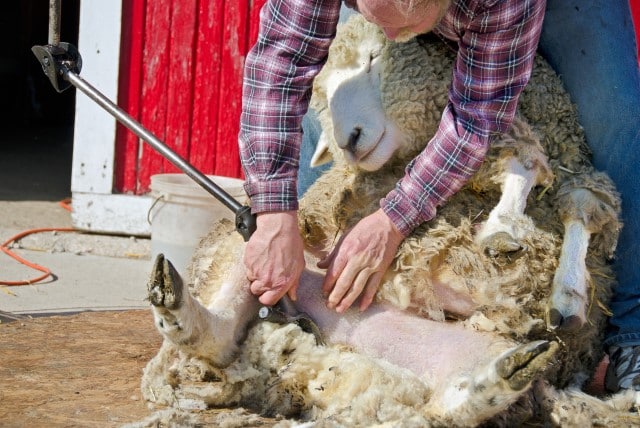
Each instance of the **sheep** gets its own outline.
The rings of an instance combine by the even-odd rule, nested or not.
[[[530,83],[520,99],[519,114],[510,130],[493,144],[487,160],[465,189],[440,208],[438,216],[411,235],[399,250],[395,269],[389,270],[377,296],[400,307],[420,311],[435,320],[453,316],[479,320],[509,336],[552,339],[556,333],[583,346],[589,358],[582,357],[577,367],[592,368],[600,358],[600,343],[613,276],[608,261],[613,253],[621,224],[618,219],[621,201],[610,178],[594,169],[575,110],[557,77],[543,59],[538,56]],[[403,175],[404,166],[417,154],[438,126],[439,115],[446,103],[453,54],[447,46],[430,36],[405,44],[390,43],[364,20],[354,19],[352,25],[360,28],[337,40],[326,68],[317,78],[312,102],[319,115],[324,131],[313,161],[333,156],[338,164],[321,177],[317,186],[312,187],[301,205],[301,227],[311,250],[325,252],[340,234],[378,207],[378,203]],[[405,138],[390,160],[388,153],[378,156],[377,135]],[[368,99],[366,109],[350,111],[349,99]],[[565,364],[566,370],[559,383],[567,383],[575,370]],[[414,280],[418,269],[423,269],[422,281]],[[357,127],[359,138],[356,145],[351,137]]]
[[[313,316],[330,344],[324,347],[298,326],[254,322],[260,304],[251,296],[241,263],[243,244],[226,221],[215,225],[194,254],[188,287],[169,261],[158,256],[149,285],[149,297],[157,327],[165,339],[159,353],[146,366],[141,387],[147,401],[166,403],[195,399],[209,406],[243,405],[259,412],[340,426],[382,424],[429,426],[474,426],[487,421],[506,425],[531,418],[543,408],[547,422],[567,423],[567,412],[584,407],[587,400],[574,388],[557,390],[585,378],[601,356],[599,342],[612,280],[606,258],[615,246],[619,200],[609,180],[592,169],[573,107],[545,63],[538,58],[529,91],[523,94],[520,116],[508,134],[499,139],[479,174],[428,223],[415,231],[401,246],[396,261],[385,277],[373,307],[363,314],[351,311],[341,317],[325,308],[319,293],[321,274],[310,269],[301,278],[297,308]],[[357,220],[377,207],[377,201],[397,182],[406,164],[433,133],[444,104],[451,55],[445,46],[422,39],[404,44],[387,43],[379,31],[354,17],[334,40],[327,65],[316,81],[313,102],[323,121],[323,147],[330,151],[335,165],[314,184],[301,201],[300,225],[309,253],[308,267]],[[361,86],[368,117],[380,116],[397,146],[375,166],[349,164],[349,153],[331,138],[342,124],[335,118],[340,116],[340,97],[349,94],[347,81]],[[573,254],[578,246],[578,268],[582,250],[587,252],[580,280],[591,281],[590,308],[582,296],[564,303],[562,291],[555,299],[550,289],[563,287],[565,271],[574,265],[562,259]],[[368,86],[357,80],[361,56],[370,69],[413,62],[418,72],[405,71],[394,84],[386,69]],[[558,200],[574,198],[597,199],[595,216],[566,209],[559,214],[568,225],[569,248],[562,247],[563,222],[556,217]],[[420,91],[406,83],[432,70],[428,98],[406,98],[395,115],[384,94],[416,95]],[[608,403],[589,397],[592,423],[619,422],[630,416]],[[550,186],[552,175],[562,186],[541,192],[534,185]],[[545,119],[549,106],[558,104],[559,115]],[[594,237],[587,251],[583,239],[573,241],[573,235]],[[534,133],[544,136],[549,162]],[[618,395],[614,404],[630,402],[629,394]],[[474,235],[475,221],[487,218],[482,228]],[[565,328],[548,329],[545,320]],[[519,173],[528,180],[510,182]],[[500,187],[508,200],[500,204]],[[523,203],[530,191],[526,216]],[[383,108],[375,97],[378,86]],[[570,331],[587,320],[577,333]],[[385,59],[370,63],[371,56]],[[576,216],[581,222],[574,233]],[[488,216],[482,210],[495,207]],[[321,150],[315,160],[328,154]]]
[[[540,226],[551,212],[558,212],[562,222],[554,225],[553,233],[562,237],[561,227],[565,229],[567,251],[562,251],[554,282],[554,291],[546,312],[550,326],[574,329],[586,323],[588,273],[584,264],[588,236],[594,235],[594,244],[600,252],[612,257],[621,224],[618,219],[620,200],[613,184],[606,175],[595,171],[590,161],[590,152],[576,118],[576,113],[558,78],[542,58],[538,57],[531,81],[521,98],[520,113],[509,133],[495,142],[484,166],[467,186],[484,193],[483,198],[487,201],[492,184],[501,184],[505,190],[474,239],[492,255],[515,252],[522,249],[518,220],[522,218],[527,198],[534,185],[542,185],[545,193],[554,178],[560,186],[532,208],[536,211],[529,214]],[[313,161],[316,166],[338,149],[351,166],[366,171],[376,171],[375,177],[381,176],[380,167],[402,169],[423,147],[438,126],[439,116],[446,104],[453,54],[445,45],[426,42],[432,35],[408,44],[388,43],[376,29],[360,19],[361,28],[351,35],[368,34],[355,40],[347,37],[338,40],[328,66],[316,81],[313,104],[325,129]],[[354,224],[371,210],[367,203],[376,205],[402,175],[402,171],[384,174],[390,182],[378,183],[374,177],[370,187],[362,187],[355,191],[361,211],[343,213],[350,224],[339,218],[329,220],[322,203],[315,213],[312,206],[301,216],[306,222],[317,221],[323,237],[308,236],[315,246],[326,246],[327,237]],[[344,178],[324,177],[325,186],[315,188],[322,192],[324,187],[335,188]],[[452,208],[457,218],[461,201],[446,204],[440,213]],[[352,99],[364,99],[366,108],[352,111]],[[386,76],[382,82],[372,82],[376,73]],[[583,254],[576,260],[569,259],[570,254]],[[396,74],[381,67],[403,70]],[[333,192],[334,199],[345,197],[339,192]],[[350,137],[358,131],[357,145]],[[320,200],[321,195],[312,195],[307,199]],[[348,204],[334,202],[332,206],[343,206]],[[443,59],[436,62],[427,60],[435,57]],[[412,140],[401,142],[399,135]],[[363,182],[367,176],[363,172],[359,177]],[[402,146],[394,152],[388,147]],[[547,164],[546,150],[552,165]],[[538,135],[544,136],[540,146]],[[379,134],[384,139],[378,144]]]
[[[305,271],[299,286],[299,308],[313,315],[330,346],[318,345],[315,337],[294,324],[252,323],[258,308],[247,281],[237,277],[243,273],[236,260],[242,253],[243,243],[230,222],[223,221],[210,232],[194,255],[194,262],[207,265],[193,267],[194,277],[188,294],[181,278],[168,260],[158,255],[149,286],[149,294],[157,327],[165,339],[159,352],[145,367],[142,383],[143,396],[150,402],[169,404],[182,408],[196,404],[197,408],[241,405],[263,415],[315,421],[337,426],[367,426],[380,423],[403,424],[409,421],[418,426],[474,426],[503,411],[529,389],[534,377],[546,369],[558,348],[557,343],[541,340],[521,344],[488,332],[479,332],[461,325],[433,321],[384,304],[375,304],[366,313],[350,312],[342,316],[324,307],[319,291],[322,277],[319,272]],[[391,330],[395,333],[392,338],[380,333]],[[211,294],[212,283],[220,288]],[[237,335],[228,340],[227,334]]]

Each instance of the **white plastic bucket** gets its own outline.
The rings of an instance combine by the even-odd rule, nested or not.
[[[152,262],[160,252],[174,265],[180,274],[185,274],[193,253],[200,240],[209,230],[214,222],[224,217],[234,221],[235,217],[234,213],[185,174],[159,174],[151,176],[151,195],[154,200],[148,216],[151,223],[151,248]],[[239,179],[219,176],[208,176],[211,180],[237,200],[242,203],[247,199],[243,187],[243,181]]]

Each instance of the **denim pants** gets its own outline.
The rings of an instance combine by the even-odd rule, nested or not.
[[[614,263],[618,282],[610,307],[613,313],[604,345],[640,345],[640,78],[634,32],[627,0],[548,0],[545,20],[540,43],[540,51],[560,76],[578,110],[580,123],[583,125],[588,143],[592,149],[595,167],[608,173],[622,195],[622,213],[624,225],[619,241]],[[308,162],[318,137],[319,126],[311,111],[303,123],[305,134],[303,138],[299,193],[303,194],[306,189],[325,168],[309,169]]]

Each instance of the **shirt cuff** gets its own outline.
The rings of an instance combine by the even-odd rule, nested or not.
[[[381,208],[404,237],[406,237],[417,227],[424,222],[436,216],[436,207],[424,207],[424,211],[421,211],[412,205],[408,196],[402,191],[399,185],[384,198],[380,202]]]
[[[244,188],[251,201],[251,210],[253,214],[268,212],[287,211],[298,210],[297,189],[297,182],[293,180],[268,180],[270,181],[245,182]]]

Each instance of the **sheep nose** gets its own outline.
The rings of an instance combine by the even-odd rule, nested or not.
[[[359,141],[361,135],[362,129],[361,127],[355,127],[351,132],[349,135],[347,143],[347,148],[351,153],[355,154],[357,150],[358,141]]]

